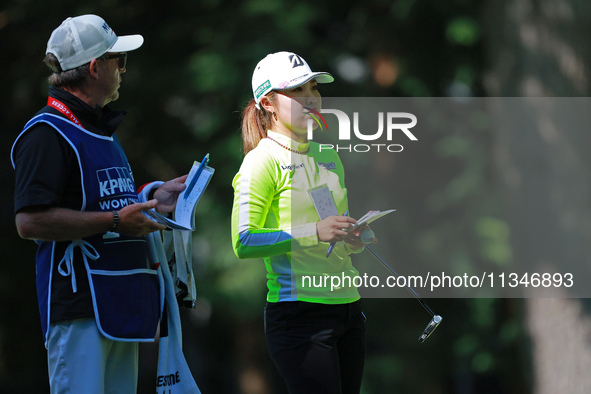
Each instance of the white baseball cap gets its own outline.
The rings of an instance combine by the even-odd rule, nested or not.
[[[63,21],[61,25],[53,31],[48,42],[46,54],[51,53],[55,55],[58,60],[63,71],[73,69],[89,62],[109,52],[126,52],[134,50],[140,47],[145,39],[140,35],[131,35],[118,37],[105,21],[101,17],[89,14],[76,17],[70,17]]]
[[[253,73],[252,80],[252,86],[256,107],[260,109],[259,104],[261,98],[271,91],[276,90],[291,89],[302,85],[314,78],[319,83],[330,83],[334,81],[332,75],[326,72],[313,72],[305,60],[301,57],[294,53],[282,51],[268,55],[257,64]]]

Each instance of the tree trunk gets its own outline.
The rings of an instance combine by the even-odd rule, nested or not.
[[[531,273],[552,270],[559,272],[575,271],[574,281],[588,282],[591,244],[591,165],[588,152],[591,142],[590,130],[566,127],[551,116],[545,117],[544,100],[530,102],[536,115],[526,127],[508,124],[495,130],[495,157],[506,216],[511,228],[514,268],[527,266]],[[489,69],[484,80],[488,96],[505,97],[560,97],[557,101],[589,95],[591,48],[588,44],[591,22],[591,4],[586,0],[488,0],[484,11],[486,56]],[[525,323],[531,337],[534,393],[591,393],[591,374],[587,373],[591,362],[591,320],[586,299],[573,298],[567,288],[554,291],[551,298],[529,297],[525,299],[527,314]]]

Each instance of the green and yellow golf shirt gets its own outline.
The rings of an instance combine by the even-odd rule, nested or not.
[[[320,219],[309,193],[311,189],[328,186],[339,214],[343,214],[348,210],[347,193],[344,182],[344,169],[337,153],[332,149],[320,149],[320,145],[312,141],[302,144],[276,132],[268,131],[269,138],[262,139],[256,148],[246,155],[239,171],[233,180],[234,196],[232,219],[232,240],[235,253],[240,258],[263,258],[267,269],[268,302],[303,301],[332,304],[348,303],[360,299],[355,286],[332,286],[331,277],[351,278],[359,274],[352,265],[349,253],[356,252],[344,243],[338,243],[329,258],[325,257],[330,244],[317,239],[316,224]]]

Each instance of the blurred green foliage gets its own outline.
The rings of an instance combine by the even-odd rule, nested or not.
[[[26,121],[45,103],[47,72],[42,64],[47,38],[65,17],[94,12],[104,18],[119,35],[139,33],[145,37],[145,46],[129,55],[128,68],[123,77],[120,99],[111,106],[130,111],[118,134],[132,163],[137,183],[179,176],[208,151],[216,174],[198,207],[194,262],[200,297],[196,311],[183,311],[185,347],[194,375],[204,393],[279,393],[286,392],[265,351],[262,322],[265,293],[265,271],[261,260],[238,261],[231,249],[230,218],[233,194],[231,182],[241,163],[240,112],[251,96],[250,77],[255,64],[268,53],[288,49],[305,57],[314,69],[332,71],[338,82],[322,88],[324,96],[361,97],[483,95],[484,58],[480,0],[319,1],[301,0],[194,1],[98,0],[91,3],[63,0],[58,4],[37,0],[18,0],[0,4],[0,44],[3,98],[0,113],[3,161],[1,218],[4,258],[0,270],[0,386],[4,392],[42,392],[47,389],[44,352],[36,307],[34,280],[34,243],[19,240],[13,225],[12,194],[13,175],[7,159],[12,142]],[[523,393],[529,390],[528,352],[522,326],[520,301],[500,299],[431,299],[428,303],[446,319],[428,342],[419,346],[416,339],[429,319],[416,301],[402,294],[394,299],[367,299],[364,303],[368,320],[368,351],[363,393]],[[407,207],[396,214],[384,239],[392,237],[398,261],[418,261],[432,267],[440,261],[453,261],[457,273],[469,272],[475,263],[505,266],[512,262],[509,227],[502,218],[491,175],[491,137],[486,117],[474,114],[469,129],[429,136],[417,156],[411,158],[400,172],[396,196],[380,196],[395,207]],[[358,60],[366,71],[358,80],[350,80],[336,71],[342,58]],[[140,392],[153,392],[153,354],[147,349]],[[352,204],[362,204],[359,190],[348,190]],[[436,160],[436,169],[421,164]],[[244,387],[260,387],[250,392]]]

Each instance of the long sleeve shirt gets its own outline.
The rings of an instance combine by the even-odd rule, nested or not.
[[[239,171],[233,180],[234,196],[232,219],[232,240],[235,253],[239,258],[263,258],[267,269],[268,302],[303,301],[332,304],[354,302],[360,297],[351,279],[359,274],[352,264],[349,254],[353,252],[345,243],[338,243],[328,259],[326,254],[330,244],[317,239],[316,224],[320,219],[310,194],[310,190],[328,186],[339,215],[347,211],[347,191],[345,187],[343,166],[336,152],[331,149],[321,149],[316,142],[299,143],[281,134],[268,130],[268,137],[260,141],[257,147],[246,155]]]

